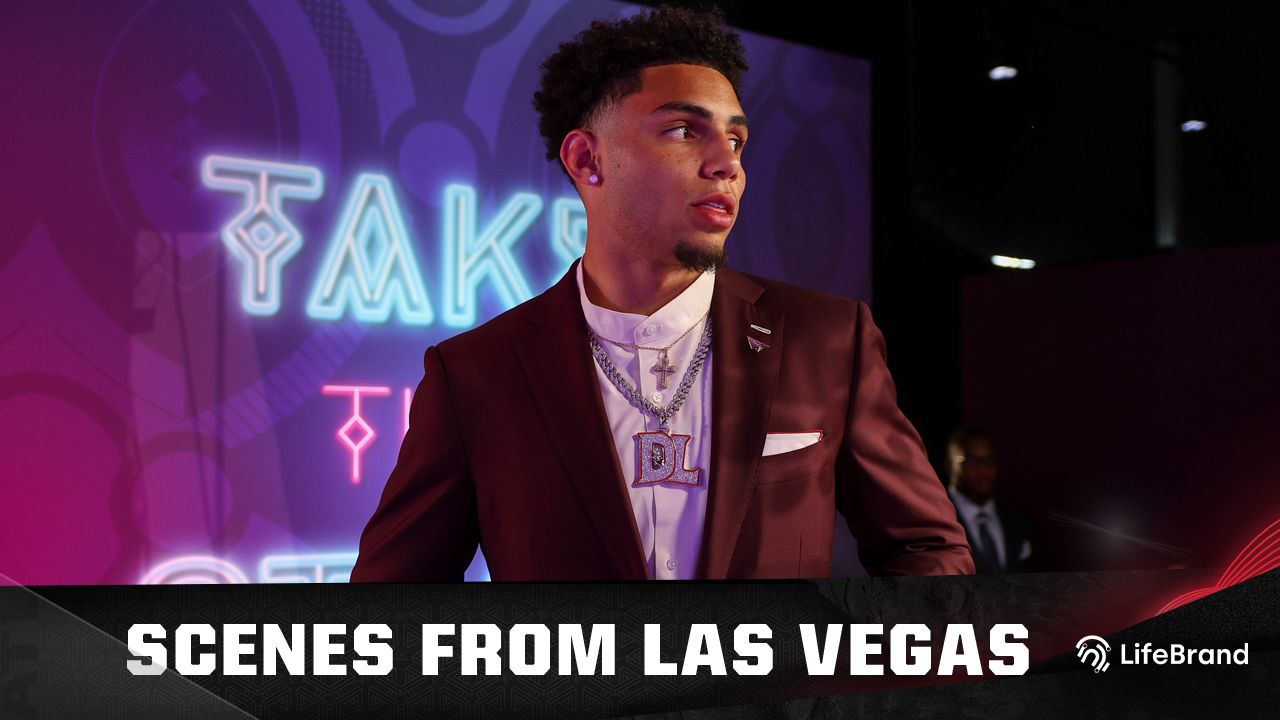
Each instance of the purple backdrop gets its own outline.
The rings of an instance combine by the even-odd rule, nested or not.
[[[442,16],[408,0],[191,3],[190,2],[28,3],[9,8],[3,45],[15,52],[4,129],[8,154],[0,257],[0,573],[23,584],[342,580],[392,464],[404,427],[407,392],[420,379],[423,349],[550,286],[580,251],[584,225],[576,195],[556,167],[544,160],[530,101],[541,59],[593,18],[636,11],[613,3],[556,1],[467,3]],[[733,266],[864,300],[869,296],[869,63],[746,34],[750,65],[744,100],[754,138],[746,157],[752,180],[730,246]],[[479,562],[468,577],[485,577]]]

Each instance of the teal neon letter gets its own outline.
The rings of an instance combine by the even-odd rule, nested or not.
[[[313,167],[215,155],[204,158],[201,169],[202,184],[212,189],[241,194],[244,200],[242,210],[220,230],[223,243],[242,264],[241,301],[246,312],[255,315],[272,315],[278,311],[281,299],[281,274],[283,265],[299,251],[303,243],[303,236],[283,212],[283,203],[286,198],[314,200],[323,194],[323,177],[319,169]]]
[[[394,308],[400,321],[406,324],[426,325],[433,321],[433,313],[405,224],[390,182],[386,176],[366,173],[358,177],[342,215],[307,306],[308,315],[319,319],[338,320],[348,307],[356,318],[365,322],[385,322]]]
[[[445,188],[442,267],[444,294],[444,323],[454,327],[468,327],[476,322],[476,291],[481,281],[488,278],[502,301],[508,309],[532,297],[529,286],[510,250],[542,209],[542,198],[530,193],[517,193],[502,208],[484,231],[477,236],[476,194],[474,188],[453,183]]]
[[[550,238],[553,250],[563,261],[566,267],[585,253],[587,230],[587,223],[585,207],[579,198],[559,198],[552,203]]]

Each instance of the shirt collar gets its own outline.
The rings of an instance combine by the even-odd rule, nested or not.
[[[605,338],[619,342],[661,347],[672,343],[697,323],[709,310],[714,289],[715,275],[714,271],[703,273],[687,288],[661,308],[650,315],[618,312],[597,306],[587,298],[583,276],[583,262],[579,260],[576,272],[581,305],[587,322],[596,332]]]
[[[996,520],[995,500],[993,496],[980,505],[959,491],[953,486],[948,486],[948,492],[966,524],[970,526],[974,526],[974,518],[980,511],[984,511],[990,520]]]

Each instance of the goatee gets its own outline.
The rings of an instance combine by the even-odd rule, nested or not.
[[[684,268],[701,273],[715,270],[725,265],[727,261],[727,254],[723,247],[709,248],[695,245],[687,241],[682,240],[677,242],[674,251],[675,258]]]

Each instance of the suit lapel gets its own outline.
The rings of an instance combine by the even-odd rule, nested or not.
[[[760,286],[731,269],[721,268],[717,273],[712,302],[713,335],[712,348],[712,453],[708,502],[701,548],[698,577],[705,579],[725,579],[732,555],[752,492],[780,370],[783,342],[783,314],[756,305],[755,300],[764,292]],[[763,341],[768,347],[756,352],[749,346],[748,337]],[[752,324],[771,330],[768,334],[751,329]]]
[[[543,420],[543,431],[547,434],[604,547],[608,550],[620,579],[646,579],[647,569],[625,482],[619,463],[587,341],[585,323],[579,299],[575,264],[561,280],[527,309],[525,317],[538,328],[514,341],[531,395]]]

